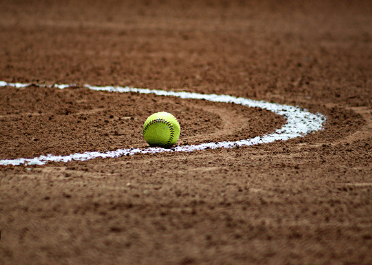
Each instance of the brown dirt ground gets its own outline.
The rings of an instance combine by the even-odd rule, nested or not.
[[[281,127],[284,119],[267,111],[228,104],[134,94],[118,94],[88,91],[83,85],[115,85],[190,92],[224,94],[300,106],[327,115],[325,130],[288,141],[242,148],[210,150],[185,153],[147,154],[69,163],[53,163],[42,166],[0,166],[0,264],[372,264],[372,1],[309,1],[219,1],[215,0],[191,1],[146,0],[142,1],[41,1],[1,0],[0,5],[0,81],[77,85],[63,90],[32,86],[21,89],[6,87],[0,89],[0,159],[36,156],[49,153],[57,154],[147,146],[141,135],[142,123],[151,113],[165,110],[173,113],[183,126],[179,145],[215,141],[236,140],[264,134]]]

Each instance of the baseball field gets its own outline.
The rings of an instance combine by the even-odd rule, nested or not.
[[[372,0],[347,1],[259,0],[105,0],[50,1],[46,0],[0,0],[0,264],[362,264],[372,264]],[[150,148],[143,136],[143,124],[151,114],[164,111],[173,114],[181,126],[180,138],[172,148]]]

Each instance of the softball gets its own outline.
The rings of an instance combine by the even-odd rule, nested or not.
[[[179,123],[175,117],[171,114],[167,112],[158,112],[148,117],[143,126],[143,135],[145,139],[150,146],[154,146],[169,147],[175,144],[179,138],[180,132],[180,127]]]

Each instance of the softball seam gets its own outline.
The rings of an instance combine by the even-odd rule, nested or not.
[[[174,129],[171,123],[163,119],[158,118],[158,119],[153,120],[146,125],[143,129],[143,134],[145,134],[146,130],[152,125],[156,123],[161,123],[165,124],[169,127],[170,131],[170,138],[166,143],[165,145],[170,145],[174,137]]]

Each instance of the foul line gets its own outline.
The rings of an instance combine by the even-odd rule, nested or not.
[[[143,94],[154,94],[160,96],[167,96],[178,97],[184,99],[202,99],[214,102],[232,103],[252,107],[257,107],[271,111],[284,117],[287,122],[282,128],[278,129],[273,133],[262,136],[258,136],[254,138],[241,140],[232,142],[227,141],[214,143],[214,142],[193,145],[177,146],[171,149],[157,148],[133,149],[135,148],[125,149],[120,149],[103,153],[99,152],[93,152],[77,153],[65,156],[57,156],[49,154],[33,158],[24,158],[0,160],[0,165],[42,165],[48,162],[57,162],[84,161],[96,158],[113,158],[127,155],[168,152],[191,152],[199,150],[222,148],[231,148],[245,146],[249,146],[274,142],[279,140],[283,141],[298,137],[302,137],[310,133],[323,129],[323,124],[326,120],[325,116],[319,113],[314,114],[305,109],[302,109],[298,107],[248,99],[239,97],[239,98],[228,95],[204,94],[185,92],[178,92],[125,87],[103,86],[97,86],[85,85],[84,87],[97,91],[117,92],[122,93],[133,92]],[[32,84],[16,83],[8,83],[0,80],[0,87],[6,86],[20,88],[29,86]],[[37,83],[37,87],[46,87],[63,89],[75,86],[66,84],[48,86]]]

